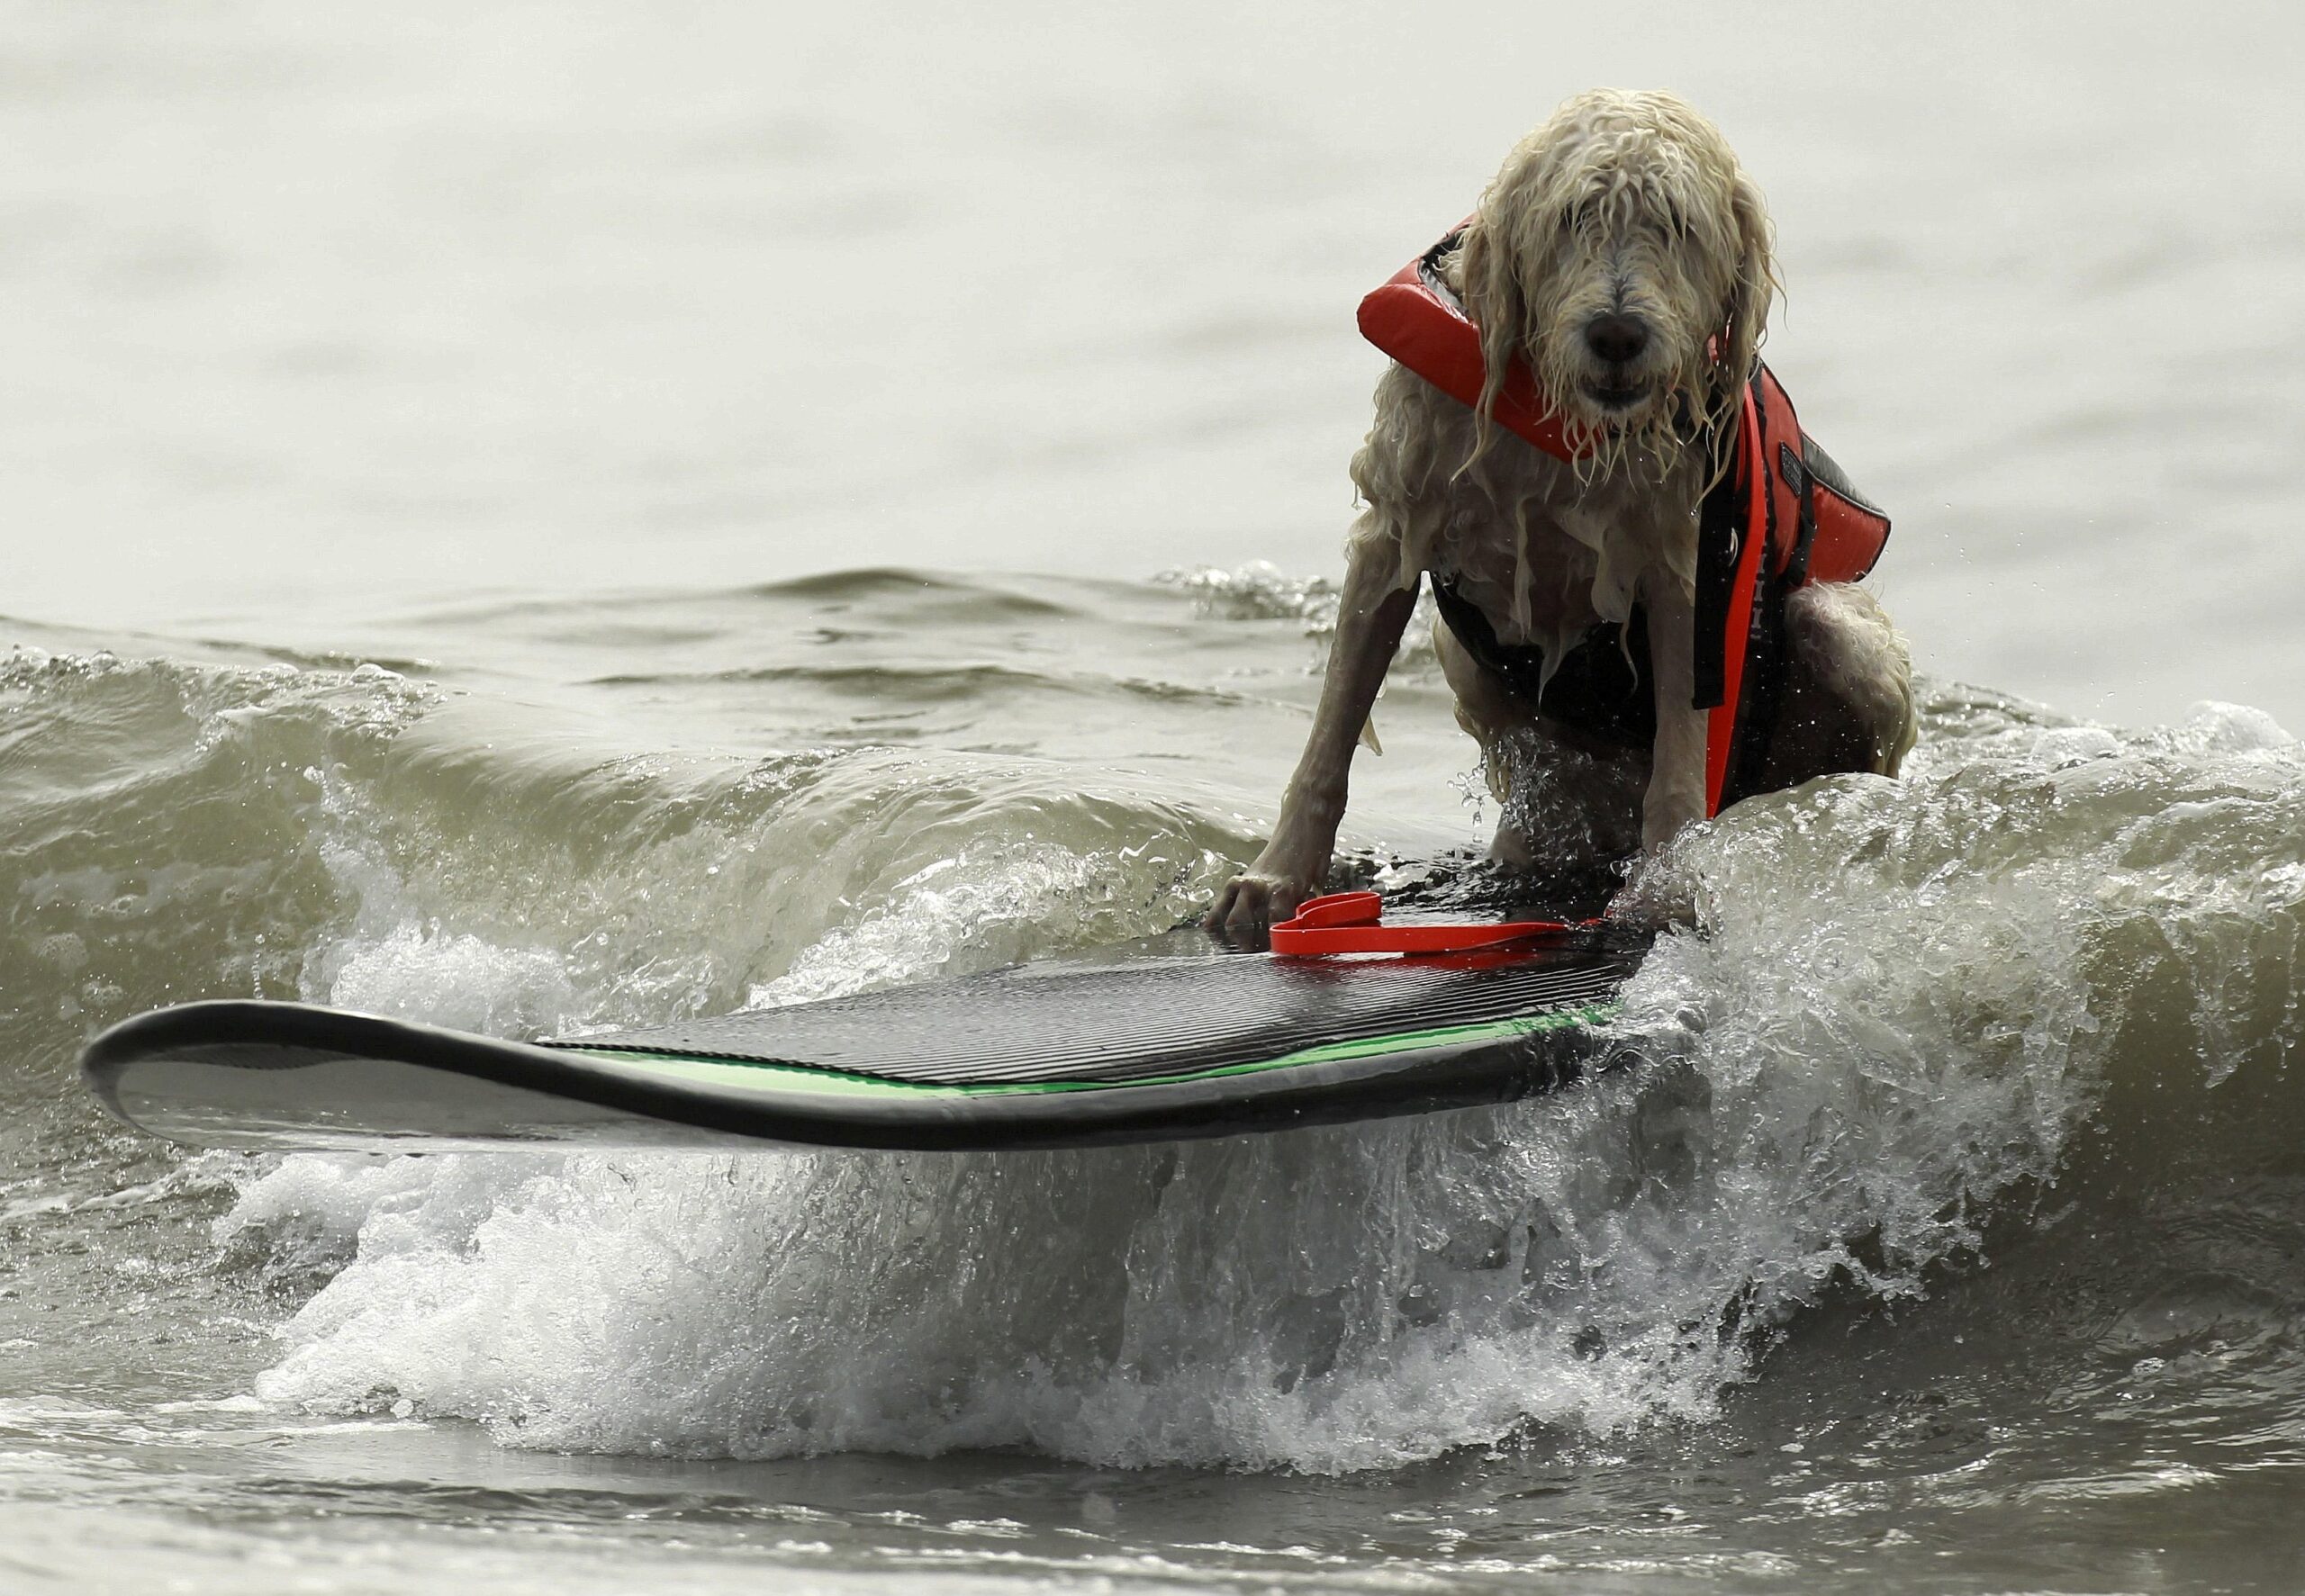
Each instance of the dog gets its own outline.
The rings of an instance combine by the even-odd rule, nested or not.
[[[1714,124],[1676,95],[1602,89],[1573,97],[1510,153],[1458,240],[1434,264],[1478,335],[1485,379],[1478,401],[1468,405],[1397,363],[1378,381],[1373,424],[1351,468],[1364,509],[1351,531],[1335,632],[1312,730],[1266,848],[1224,888],[1205,916],[1210,929],[1252,941],[1321,889],[1347,801],[1348,766],[1427,577],[1442,600],[1433,638],[1460,725],[1477,742],[1500,815],[1492,856],[1524,867],[1568,847],[1625,857],[1659,849],[1707,812],[1707,712],[1695,707],[1700,507],[1728,468],[1727,447],[1779,285],[1764,199]],[[1918,733],[1908,646],[1876,601],[1850,582],[1813,581],[1784,599],[1781,696],[1749,791],[1779,790],[1830,772],[1896,773]],[[1634,746],[1558,706],[1556,685],[1595,661],[1647,696]],[[1561,459],[1494,425],[1492,407],[1517,360],[1578,454]],[[1535,684],[1496,667],[1500,648],[1543,663]]]

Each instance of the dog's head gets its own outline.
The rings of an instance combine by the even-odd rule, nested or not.
[[[1513,358],[1524,358],[1570,433],[1595,446],[1604,471],[1637,448],[1661,463],[1678,456],[1689,422],[1715,423],[1732,414],[1757,354],[1776,286],[1769,221],[1762,197],[1713,122],[1671,94],[1597,90],[1574,97],[1514,150],[1485,194],[1465,239],[1462,264],[1467,306],[1480,330],[1487,370],[1483,421]]]

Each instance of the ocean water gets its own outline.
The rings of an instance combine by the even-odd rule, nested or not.
[[[1356,6],[1085,10],[446,5],[358,12],[221,0],[174,11],[20,4],[0,9],[0,275],[14,314],[1,399],[12,535],[0,607],[0,1591],[2296,1591],[2305,1582],[2305,548],[2302,28],[2282,9],[1626,7],[1445,16]],[[1375,358],[1351,333],[1354,300],[1463,212],[1504,149],[1565,94],[1599,81],[1676,86],[1716,114],[1772,195],[1792,298],[1769,346],[1810,426],[1899,520],[1878,583],[1924,668],[1925,732],[1905,780],[1839,780],[1741,806],[1660,861],[1650,885],[1695,907],[1636,978],[1622,1024],[1650,1061],[1546,1102],[1261,1139],[1033,1156],[348,1157],[185,1154],[104,1119],[72,1076],[85,1038],[141,1008],[206,996],[303,997],[503,1033],[633,1023],[863,989],[1165,930],[1257,847],[1311,710]],[[1430,655],[1411,647],[1389,683],[1342,846],[1375,867],[1478,848],[1493,820]]]

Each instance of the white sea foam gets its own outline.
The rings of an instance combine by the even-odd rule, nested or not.
[[[1108,860],[1051,843],[993,851],[979,849],[935,862],[894,885],[886,906],[868,912],[854,927],[837,927],[804,951],[786,973],[750,988],[745,1007],[758,1008],[843,996],[921,977],[944,965],[964,949],[976,968],[1012,963],[1048,945],[1048,925],[1072,917],[1109,884]],[[1116,939],[1131,928],[1116,924],[1111,933]]]
[[[2214,710],[2168,734],[2047,737],[2015,712],[1975,704],[1940,708],[1948,731],[1904,784],[1855,778],[1755,803],[1690,836],[1657,870],[1701,910],[1704,932],[1667,936],[1630,990],[1622,1036],[1646,1061],[1547,1101],[1388,1123],[1180,1146],[1008,1156],[762,1153],[711,1160],[643,1158],[289,1159],[249,1184],[221,1231],[241,1245],[350,1258],[293,1321],[261,1395],[326,1410],[465,1415],[530,1446],[738,1456],[1020,1444],[1084,1460],[1351,1469],[1400,1463],[1546,1423],[1601,1433],[1661,1416],[1704,1420],[1803,1308],[1839,1292],[1883,1300],[1927,1291],[1931,1267],[1975,1249],[1987,1215],[2042,1189],[2113,1074],[2141,1064],[2110,1047],[2140,959],[2192,979],[2201,1057],[2296,1041],[2295,943],[2305,917],[2301,761],[2278,730]],[[937,969],[974,934],[1007,938],[1109,865],[1046,838],[890,877],[875,911],[834,929],[755,995],[773,1001]],[[370,936],[332,977],[499,1016],[560,992],[559,978],[450,933]],[[2282,938],[2287,960],[2237,966],[2233,952]]]

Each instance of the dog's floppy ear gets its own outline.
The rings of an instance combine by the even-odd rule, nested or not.
[[[1740,170],[1734,172],[1730,185],[1729,207],[1733,231],[1734,276],[1724,306],[1715,371],[1717,385],[1715,405],[1729,405],[1752,373],[1766,330],[1770,307],[1780,286],[1773,257],[1773,227],[1763,195],[1749,176]]]
[[[1493,406],[1513,360],[1521,354],[1528,316],[1525,298],[1514,267],[1514,253],[1510,239],[1496,238],[1494,221],[1484,212],[1467,225],[1461,241],[1461,267],[1465,306],[1479,334],[1485,366],[1483,391],[1475,408],[1482,435],[1476,455],[1484,447]]]

